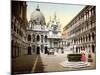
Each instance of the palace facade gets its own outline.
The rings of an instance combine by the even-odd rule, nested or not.
[[[45,18],[41,11],[39,7],[39,4],[36,9],[32,12],[29,22],[27,29],[27,39],[29,44],[28,49],[28,54],[44,54],[53,53],[53,54],[57,52],[57,53],[61,53],[62,49],[62,44],[61,46],[62,42],[61,42],[62,40],[61,35],[60,22],[56,15],[56,13],[54,16],[52,20],[51,21],[51,17],[50,20],[47,24],[46,26],[45,19]]]
[[[11,54],[12,58],[13,58],[23,55],[27,53],[28,41],[27,43],[26,29],[28,25],[27,16],[26,18],[27,7],[26,2],[22,1],[12,1],[11,6],[12,7],[11,10],[11,15],[12,13],[11,20]]]
[[[69,45],[70,46],[68,46],[70,50],[74,53],[80,53],[82,49],[83,50],[84,50],[88,53],[95,53],[96,51],[96,7],[94,6],[87,5],[89,6],[85,6],[72,20],[63,28],[64,32],[64,36],[63,36],[67,41]]]

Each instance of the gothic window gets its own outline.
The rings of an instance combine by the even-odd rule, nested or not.
[[[37,35],[37,41],[40,41],[40,37],[41,36]]]
[[[31,35],[29,33],[28,37],[28,41],[31,41]]]

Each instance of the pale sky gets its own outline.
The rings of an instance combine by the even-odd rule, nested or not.
[[[39,5],[40,11],[44,14],[46,23],[48,23],[49,19],[50,21],[50,15],[52,19],[53,18],[56,11],[56,15],[60,20],[60,22],[62,26],[61,25],[61,29],[66,25],[80,12],[85,6],[86,5],[76,5],[66,4],[62,4],[48,3],[43,3],[30,1],[28,2],[27,3],[27,18],[29,22],[30,18],[30,17],[33,11],[36,11],[34,10],[38,7],[36,6]]]

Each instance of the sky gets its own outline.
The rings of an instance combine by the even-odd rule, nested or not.
[[[66,26],[79,12],[86,6],[84,5],[79,5],[65,4],[50,3],[46,3],[36,2],[30,1],[28,2],[27,3],[27,18],[29,22],[30,18],[30,17],[33,11],[36,11],[34,10],[38,7],[36,6],[39,5],[40,10],[43,14],[45,16],[45,20],[47,24],[48,23],[50,19],[50,15],[52,20],[52,17],[53,19],[55,12],[56,14],[56,16],[60,19],[61,27],[61,31],[65,25]]]

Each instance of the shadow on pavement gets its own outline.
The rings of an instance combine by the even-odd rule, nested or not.
[[[35,73],[40,73],[44,72],[44,66],[46,65],[43,65],[42,60],[40,55],[39,54],[38,59],[34,72]]]
[[[37,55],[25,55],[23,56],[22,56],[15,58],[11,60],[11,73],[14,74],[22,74],[31,73],[31,71],[34,65],[34,63],[36,59]]]
[[[13,75],[18,74],[23,74],[34,73],[38,73],[43,72],[44,68],[43,66],[44,66],[42,62],[41,57],[40,55],[24,55],[25,56],[18,57],[11,60],[11,72]],[[34,64],[36,60],[37,56],[38,56],[38,58],[35,69],[34,68],[34,72],[32,72],[32,70],[34,66]]]

